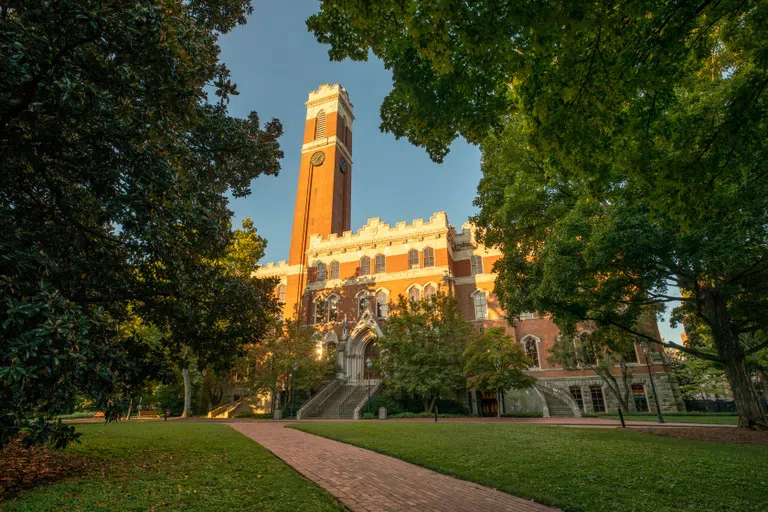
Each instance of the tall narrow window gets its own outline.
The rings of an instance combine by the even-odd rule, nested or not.
[[[643,384],[633,384],[631,388],[633,396],[635,407],[638,412],[646,412],[649,410],[647,398],[645,390]]]
[[[325,137],[326,129],[326,115],[324,110],[320,110],[317,115],[316,119],[315,136],[315,140]]]
[[[375,256],[375,273],[377,274],[386,272],[386,270],[385,255],[381,254],[379,254]]]
[[[369,305],[370,301],[368,295],[362,293],[358,298],[358,318],[363,315],[364,312],[369,309]]]
[[[582,393],[581,388],[577,386],[571,386],[569,389],[571,396],[577,404],[580,410],[584,411],[584,405]]]
[[[287,288],[285,284],[279,284],[277,288],[277,295],[278,299],[281,303],[285,303],[286,301],[286,294]]]
[[[424,289],[424,295],[425,299],[429,299],[433,296],[435,295],[436,291],[437,291],[435,286],[431,284],[428,284]]]
[[[471,274],[474,275],[483,273],[483,261],[481,256],[477,255],[473,255],[471,258]]]
[[[339,279],[340,273],[340,266],[338,261],[332,261],[330,264],[330,279]]]
[[[360,260],[360,276],[365,276],[370,274],[370,258],[367,256],[363,256]]]
[[[340,116],[339,124],[338,137],[342,143],[346,144],[347,140],[346,139],[347,128],[346,124],[346,120],[344,116]]]
[[[637,354],[634,343],[632,347],[625,355],[624,353],[624,359],[626,363],[638,363],[638,358]]]
[[[483,320],[487,319],[487,300],[485,294],[479,291],[474,293],[473,298],[475,317],[476,320]]]
[[[598,412],[606,412],[605,404],[602,387],[600,386],[594,385],[590,387],[590,392],[592,400],[593,406],[593,411],[597,413]]]
[[[415,249],[411,249],[408,253],[408,263],[409,269],[415,269],[419,268],[419,252]]]
[[[376,316],[379,318],[386,318],[388,315],[388,297],[385,291],[381,290],[376,294]]]
[[[432,248],[428,247],[423,250],[423,267],[430,267],[434,266],[434,252]]]
[[[315,302],[315,309],[314,324],[320,324],[325,323],[326,319],[326,300],[319,300]]]
[[[529,336],[524,339],[524,347],[526,355],[533,363],[532,367],[540,368],[540,363],[539,359],[537,342],[534,338]]]
[[[339,315],[339,297],[333,294],[328,300],[328,322],[334,322],[338,321]]]
[[[323,263],[318,263],[316,267],[317,269],[317,280],[320,281],[325,281],[327,278],[327,269],[325,264]]]
[[[415,286],[414,286],[409,289],[408,293],[410,301],[419,301],[420,299],[420,290]]]

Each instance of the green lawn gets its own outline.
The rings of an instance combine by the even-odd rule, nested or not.
[[[329,494],[301,476],[258,444],[223,424],[172,421],[168,422],[136,422],[105,425],[101,424],[78,425],[83,442],[66,449],[106,463],[106,479],[99,475],[70,478],[50,485],[26,491],[13,502],[0,503],[0,509],[9,511],[72,510],[188,510],[339,511],[343,509]]]
[[[385,453],[440,472],[482,484],[570,511],[721,511],[765,511],[768,500],[768,445],[745,445],[687,441],[616,429],[583,429],[562,427],[469,423],[318,423],[297,424],[298,429]]]
[[[665,422],[670,423],[686,423],[705,424],[728,425],[738,425],[738,416],[720,415],[670,415],[664,417]],[[625,420],[630,421],[642,421],[657,422],[657,416],[645,415],[624,415]],[[601,415],[600,417],[611,419],[619,420],[619,415]]]

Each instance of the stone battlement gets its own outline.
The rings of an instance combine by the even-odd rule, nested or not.
[[[452,228],[449,223],[445,212],[436,212],[426,221],[422,218],[413,220],[411,225],[404,221],[397,223],[393,228],[390,224],[382,222],[379,217],[369,218],[366,224],[358,229],[356,233],[345,231],[341,236],[334,234],[324,237],[317,235],[311,236],[309,240],[309,250],[314,251],[350,245],[362,245],[412,237],[422,236],[427,233],[440,232],[449,232]]]

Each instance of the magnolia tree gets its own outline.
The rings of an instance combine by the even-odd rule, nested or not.
[[[271,284],[237,274],[222,260],[238,242],[231,229],[228,196],[242,197],[250,193],[251,180],[263,174],[276,175],[279,169],[281,124],[274,120],[262,126],[255,112],[242,120],[228,115],[226,102],[237,91],[219,57],[218,37],[244,21],[252,9],[246,0],[99,2],[87,0],[0,2],[0,233],[0,296],[0,426],[3,442],[26,430],[25,440],[51,440],[58,446],[75,437],[71,429],[47,421],[78,392],[93,398],[109,419],[118,418],[121,394],[146,378],[151,369],[146,365],[166,350],[183,364],[194,353],[202,363],[247,341],[260,339],[273,304]],[[120,327],[138,317],[163,332],[159,354],[142,337]]]
[[[746,366],[747,357],[768,346],[768,154],[768,58],[768,3],[757,0],[734,0],[690,2],[542,2],[533,0],[456,2],[383,0],[372,6],[352,0],[322,0],[321,11],[307,21],[319,41],[330,44],[330,58],[364,60],[375,54],[393,74],[393,88],[381,107],[382,128],[426,148],[434,160],[442,160],[457,135],[482,146],[484,177],[478,189],[479,223],[486,243],[502,249],[496,291],[509,315],[535,310],[549,313],[564,331],[583,321],[616,328],[723,365],[744,428],[768,428],[768,424]],[[660,309],[669,304],[700,320],[712,336],[711,348],[684,348],[636,330],[637,320],[649,306]]]

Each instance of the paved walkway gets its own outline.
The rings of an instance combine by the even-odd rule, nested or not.
[[[554,509],[477,484],[449,477],[397,459],[357,447],[283,427],[281,422],[230,422],[232,427],[262,445],[306,477],[325,489],[352,511],[378,512],[387,511],[439,511],[444,512],[463,511],[472,512],[499,511],[522,512],[550,512]]]

